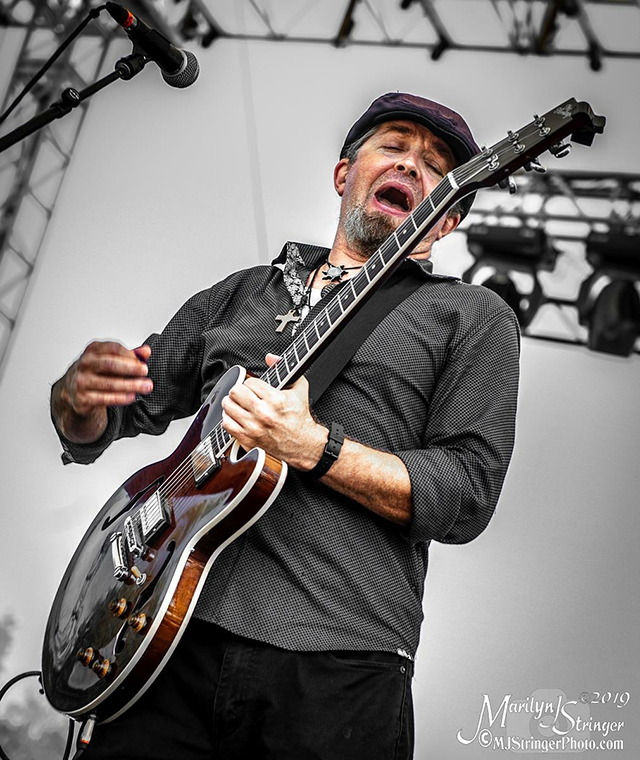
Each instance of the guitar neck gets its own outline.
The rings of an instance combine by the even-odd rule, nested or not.
[[[295,339],[283,353],[279,360],[259,378],[278,390],[298,379],[335,334],[389,276],[418,244],[426,233],[450,206],[459,189],[451,173],[443,178],[435,189],[424,199],[375,253],[369,259],[358,274],[348,280],[340,290],[314,318],[298,332]]]
[[[370,258],[357,275],[349,279],[341,289],[313,319],[301,329],[283,353],[279,360],[261,375],[260,379],[277,389],[283,388],[301,377],[317,355],[344,324],[391,274],[417,245],[432,226],[462,194],[453,174],[449,173],[403,222],[398,228]],[[211,440],[220,455],[233,440],[220,424],[211,432]]]

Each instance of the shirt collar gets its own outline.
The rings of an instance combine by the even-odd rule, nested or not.
[[[433,273],[433,265],[431,260],[420,260],[408,258],[403,261],[401,266],[415,275],[422,276],[425,280],[433,279],[459,281],[460,277]],[[330,253],[330,248],[303,243],[295,243],[304,262],[305,268],[309,271],[317,267],[325,261]],[[272,265],[282,268],[287,259],[287,244],[285,244],[277,258],[272,261]]]

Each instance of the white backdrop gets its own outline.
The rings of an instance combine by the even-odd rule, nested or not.
[[[259,43],[216,42],[208,51],[198,51],[202,72],[197,84],[185,91],[169,90],[151,66],[131,83],[117,83],[94,99],[69,170],[30,289],[0,389],[0,459],[3,464],[2,611],[16,616],[17,630],[2,681],[20,671],[39,667],[40,642],[50,602],[70,555],[94,513],[116,487],[137,468],[172,451],[186,426],[177,422],[164,437],[120,441],[91,467],[60,465],[58,444],[48,419],[48,388],[92,338],[117,338],[133,347],[164,324],[187,297],[235,269],[272,259],[287,238],[331,244],[339,211],[330,176],[346,131],[375,96],[392,89],[415,92],[446,103],[467,116],[478,142],[490,144],[570,96],[586,100],[610,121],[592,149],[577,147],[562,168],[640,172],[636,137],[640,114],[637,65],[608,60],[602,73],[591,74],[585,61],[449,53],[436,65],[422,51],[335,48]],[[638,624],[638,473],[640,382],[638,356],[626,360],[524,339],[516,451],[495,518],[481,537],[466,547],[433,546],[425,599],[425,617],[415,679],[417,759],[472,760],[488,756],[477,740],[465,746],[455,736],[473,737],[485,693],[495,711],[505,696],[576,699],[581,692],[632,692],[626,708],[592,704],[586,708],[596,720],[621,720],[624,751],[588,752],[594,758],[638,757],[640,695],[636,648]],[[435,271],[462,271],[464,236],[456,232],[435,254]]]

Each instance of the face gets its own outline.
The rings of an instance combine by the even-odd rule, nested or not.
[[[349,246],[361,255],[370,256],[434,188],[455,165],[455,159],[447,144],[422,125],[409,121],[391,121],[381,125],[373,136],[362,145],[355,161],[350,165],[346,159],[339,161],[334,173],[335,187],[342,200],[339,231]],[[452,217],[446,216],[433,227],[412,255],[427,259],[433,242],[454,230],[460,220],[458,215]]]

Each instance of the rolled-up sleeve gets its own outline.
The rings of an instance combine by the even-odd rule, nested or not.
[[[405,464],[411,480],[413,516],[408,537],[412,543],[434,540],[446,543],[465,543],[477,537],[487,525],[496,507],[514,446],[519,367],[520,335],[515,315],[510,309],[504,309],[483,322],[474,332],[452,347],[430,401],[421,448],[394,452]]]

